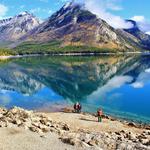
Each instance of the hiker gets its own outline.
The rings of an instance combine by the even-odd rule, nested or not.
[[[102,109],[98,109],[97,114],[98,118],[98,122],[102,122],[102,117],[103,113]]]
[[[80,113],[82,108],[80,103],[78,102],[74,104],[74,109],[76,113]]]

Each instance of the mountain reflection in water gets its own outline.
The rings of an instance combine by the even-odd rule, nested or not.
[[[150,56],[133,56],[110,56],[88,57],[38,57],[24,58],[1,61],[0,64],[0,105],[7,107],[17,106],[29,109],[41,109],[48,110],[52,106],[72,105],[76,101],[80,101],[82,104],[85,111],[92,112],[96,111],[98,107],[102,107],[106,113],[117,116],[122,118],[131,119],[139,121],[150,122],[150,112],[149,108],[150,100],[149,102],[150,94],[149,90],[150,88]]]

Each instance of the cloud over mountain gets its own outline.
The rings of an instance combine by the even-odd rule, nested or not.
[[[146,18],[143,16],[135,16],[131,18],[133,20],[137,22],[138,26],[140,29],[141,30],[146,33],[149,34],[150,34],[150,22],[148,22]]]
[[[0,5],[0,19],[1,19],[5,16],[7,11],[8,11],[8,9],[5,5],[1,4]]]
[[[118,11],[123,9],[119,4],[118,6],[118,1],[114,0],[104,0],[106,1],[102,0],[75,0],[76,3],[82,3],[84,4],[86,9],[87,9],[98,16],[100,18],[106,21],[107,23],[115,28],[122,28],[127,29],[132,27],[132,24],[128,22],[127,22],[122,18],[119,16],[113,14],[109,11]]]

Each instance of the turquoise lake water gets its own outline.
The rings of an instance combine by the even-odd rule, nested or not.
[[[37,57],[23,58],[0,61],[0,106],[10,108],[14,106],[17,106],[29,109],[48,111],[58,110],[67,105],[73,105],[77,101],[81,101],[84,111],[91,112],[96,112],[99,107],[103,108],[105,113],[119,118],[132,120],[146,123],[150,123],[150,55],[145,55],[141,56],[137,55],[133,56],[129,55],[130,56],[114,56],[78,57]]]

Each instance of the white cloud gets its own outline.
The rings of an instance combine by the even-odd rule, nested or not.
[[[143,88],[144,86],[145,85],[141,82],[136,82],[132,84],[132,87],[137,88]]]
[[[53,13],[53,11],[49,9],[45,9],[47,8],[43,9],[39,7],[38,8],[32,9],[29,11],[34,14],[35,13],[45,13],[49,14],[49,15]]]
[[[145,70],[146,73],[150,73],[150,68],[148,69]]]
[[[36,13],[41,11],[41,8],[33,8],[35,9],[31,9],[30,12],[32,13]]]
[[[2,19],[6,14],[8,10],[8,9],[5,5],[1,4],[0,5],[0,19]]]
[[[103,87],[101,87],[96,91],[91,94],[88,98],[89,99],[96,100],[100,98],[98,97],[105,97],[107,93],[108,93],[115,89],[119,88],[125,84],[130,82],[134,79],[132,77],[128,76],[117,76],[108,81],[107,85],[106,83]]]
[[[145,17],[143,16],[135,16],[131,18],[133,20],[138,22],[142,22],[145,21]]]
[[[149,80],[150,82],[150,68],[149,68],[144,71],[145,72],[140,73],[136,81],[136,82],[131,85],[133,88],[143,88],[145,85],[150,83]]]
[[[145,33],[149,35],[150,35],[150,31],[149,31],[147,32]]]
[[[113,10],[118,11],[124,9],[122,7],[114,4],[115,3],[109,2],[108,2],[106,6],[107,8]]]
[[[109,12],[113,10],[113,11],[117,11],[122,9],[122,7],[117,4],[118,0],[76,0],[76,2],[79,2],[84,3],[86,9],[87,9],[98,16],[100,18],[104,20],[109,24],[115,28],[126,28],[124,29],[131,28],[133,25],[131,23],[127,22],[119,16],[114,15],[111,13]]]
[[[9,105],[9,104],[11,101],[11,97],[5,93],[4,95],[1,95],[1,105],[5,107],[5,106]]]
[[[150,22],[143,16],[135,16],[131,18],[132,20],[136,21],[140,29],[141,30],[146,33],[149,34],[150,34]]]

